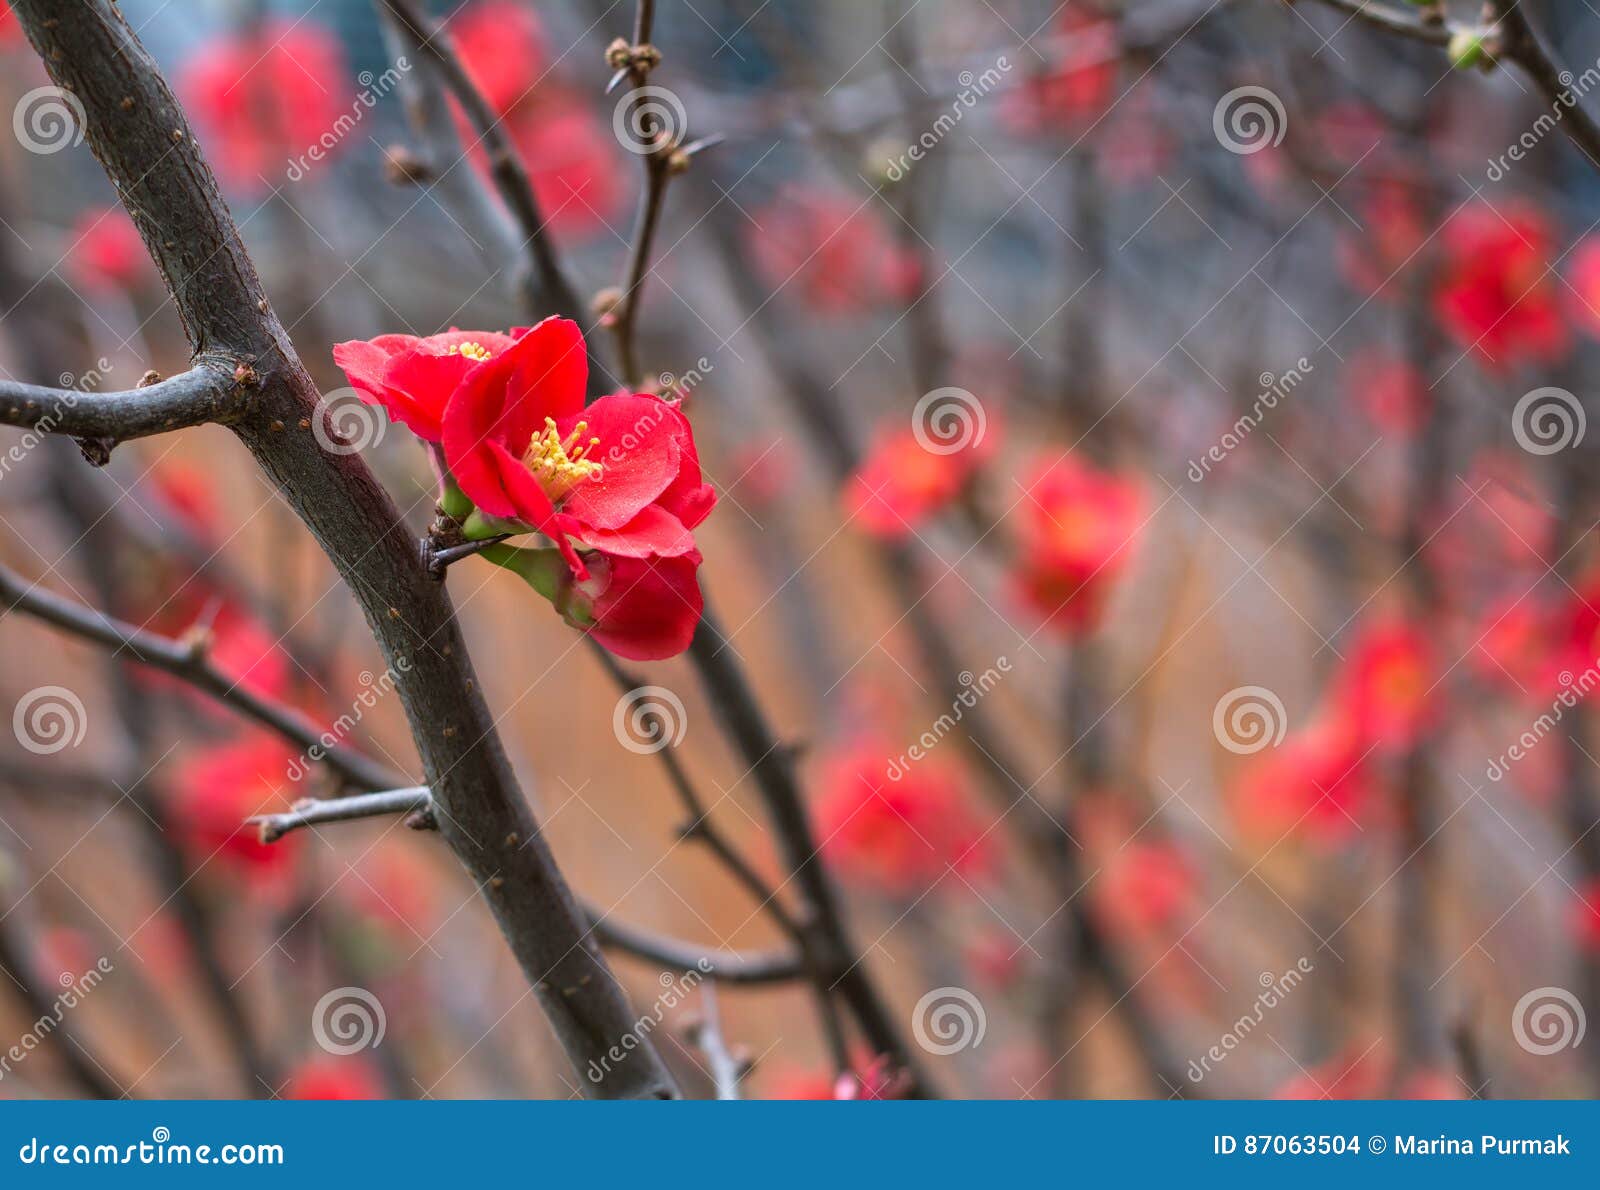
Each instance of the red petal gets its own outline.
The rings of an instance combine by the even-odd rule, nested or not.
[[[569,435],[580,420],[588,422],[588,434],[600,439],[594,457],[603,462],[601,476],[583,482],[567,499],[564,510],[585,525],[600,529],[617,529],[627,524],[662,494],[677,477],[681,463],[675,408],[658,398],[641,395],[615,394],[600,398],[581,415],[558,422],[558,432]]]

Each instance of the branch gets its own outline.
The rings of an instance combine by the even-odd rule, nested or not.
[[[750,1067],[749,1061],[733,1054],[724,1037],[714,986],[707,984],[703,990],[703,1016],[690,1028],[690,1040],[706,1055],[717,1099],[723,1101],[735,1101],[742,1099],[739,1084]]]
[[[585,312],[565,270],[534,193],[527,169],[496,114],[492,111],[464,67],[449,35],[426,19],[413,0],[378,0],[380,14],[408,48],[428,57],[476,132],[488,158],[490,175],[501,199],[519,228],[531,266],[519,280],[520,288],[536,281],[554,311],[582,322]],[[455,142],[442,104],[435,104],[440,95],[417,94],[417,107],[410,112],[415,130],[432,138],[434,151],[440,149],[445,135]],[[448,168],[453,171],[460,163],[458,155]],[[428,118],[430,105],[440,109]]]
[[[287,812],[255,816],[245,821],[259,826],[261,842],[271,844],[294,830],[325,823],[399,814],[413,815],[417,820],[407,823],[415,829],[436,829],[432,817],[432,798],[428,788],[419,786],[363,794],[337,799],[302,799]]]
[[[586,925],[511,769],[448,596],[418,560],[414,541],[396,507],[356,453],[332,454],[317,445],[312,420],[327,417],[318,392],[274,313],[183,113],[156,65],[110,0],[13,0],[12,7],[55,84],[73,93],[84,108],[86,138],[123,198],[172,295],[196,355],[210,353],[255,363],[260,395],[234,429],[319,543],[359,602],[395,681],[439,816],[441,835],[481,890],[574,1068],[609,1070],[599,1082],[583,1079],[585,1094],[626,1098],[676,1097],[678,1088],[652,1044],[638,1044],[629,1063],[599,1065],[635,1028],[637,1016],[587,933]]]
[[[805,974],[799,956],[789,951],[739,952],[712,949],[656,934],[639,927],[615,921],[592,908],[588,910],[593,933],[601,943],[669,969],[685,972],[698,970],[719,981],[737,984],[765,984],[791,982]]]
[[[111,444],[209,423],[226,424],[239,418],[248,408],[253,371],[229,375],[212,366],[199,365],[177,376],[129,391],[101,393],[0,381],[0,424],[81,438],[102,440]]]
[[[7,610],[28,614],[83,640],[113,649],[116,653],[179,678],[250,719],[274,731],[303,750],[316,751],[331,770],[350,783],[367,789],[396,783],[390,770],[342,744],[326,742],[322,728],[293,708],[252,691],[208,660],[204,637],[177,641],[142,629],[76,603],[30,583],[8,569],[0,565],[0,604]]]

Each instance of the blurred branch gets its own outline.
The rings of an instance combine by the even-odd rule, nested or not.
[[[739,1084],[750,1066],[729,1049],[724,1035],[714,986],[708,984],[703,989],[703,1014],[690,1030],[690,1040],[706,1055],[718,1101],[733,1101],[741,1099]]]
[[[218,668],[207,656],[207,640],[200,634],[189,640],[175,640],[152,633],[75,603],[29,582],[0,565],[0,602],[7,610],[28,614],[72,635],[179,678],[307,751],[315,749],[332,772],[353,784],[369,788],[395,784],[390,770],[342,744],[325,742],[323,731],[311,720],[287,705],[259,694]]]
[[[316,445],[311,419],[326,416],[317,390],[272,309],[211,173],[195,147],[191,128],[159,70],[111,0],[13,0],[13,10],[55,84],[71,92],[82,105],[84,132],[123,200],[165,281],[197,357],[214,352],[254,363],[261,391],[233,428],[320,544],[361,606],[395,680],[439,815],[441,835],[481,890],[574,1068],[585,1070],[633,1031],[637,1018],[604,960],[586,937],[585,923],[510,767],[449,598],[418,560],[414,541],[392,500],[355,453],[330,454]],[[677,1087],[652,1044],[640,1043],[631,1062],[615,1066],[600,1082],[584,1081],[588,1094],[630,1098],[676,1097]]]
[[[0,424],[103,442],[105,455],[117,443],[174,430],[212,423],[228,424],[248,411],[248,390],[255,377],[244,363],[231,375],[203,363],[179,375],[134,390],[104,393],[0,381]]]
[[[535,280],[556,312],[581,321],[584,310],[564,267],[533,190],[527,169],[501,122],[467,73],[449,35],[426,19],[413,0],[377,0],[380,14],[410,49],[427,56],[477,133],[487,155],[490,175],[499,196],[517,224],[530,262],[529,281]],[[453,154],[455,139],[452,132],[447,146],[443,141],[450,121],[437,96],[421,96],[419,103],[436,103],[439,109],[424,125],[421,116],[426,107],[411,112],[417,133],[429,135],[431,151]],[[457,155],[446,168],[435,159],[434,170],[454,171],[462,162]]]

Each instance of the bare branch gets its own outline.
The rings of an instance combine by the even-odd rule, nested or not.
[[[399,814],[426,815],[426,821],[417,823],[417,828],[432,827],[432,801],[430,791],[425,787],[409,787],[357,795],[338,799],[302,799],[287,812],[255,816],[246,821],[260,826],[260,838],[263,843],[273,843],[295,830],[320,824]]]
[[[52,388],[0,380],[0,424],[80,438],[103,440],[110,444],[209,423],[227,424],[241,416],[248,408],[253,372],[235,377],[210,366],[198,366],[180,375],[129,391],[99,392]]]
[[[12,7],[55,83],[74,94],[84,109],[86,137],[120,193],[167,283],[196,353],[253,363],[260,386],[259,398],[233,428],[320,544],[360,604],[395,681],[440,819],[440,833],[481,890],[571,1062],[578,1071],[596,1065],[633,1030],[637,1018],[596,946],[510,767],[448,596],[420,562],[414,542],[395,505],[357,454],[333,454],[318,445],[312,419],[326,417],[318,392],[275,315],[187,122],[162,74],[110,0],[14,0]],[[676,1097],[678,1088],[652,1045],[639,1044],[629,1062],[613,1065],[599,1082],[583,1079],[584,1093],[607,1097]]]
[[[203,636],[186,642],[159,636],[31,584],[7,568],[0,567],[0,606],[30,615],[81,639],[102,645],[128,658],[174,675],[307,751],[314,749],[332,771],[348,782],[367,789],[395,784],[394,773],[342,744],[324,741],[324,733],[313,721],[287,705],[258,694],[210,662]]]

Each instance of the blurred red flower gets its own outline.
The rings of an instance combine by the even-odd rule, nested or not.
[[[1080,2],[1061,7],[1053,33],[1043,45],[1049,61],[1039,73],[1009,94],[1003,112],[1012,129],[1022,134],[1048,132],[1073,136],[1105,114],[1113,99],[1121,52],[1116,25],[1092,5]]]
[[[1364,349],[1350,358],[1345,371],[1347,388],[1377,428],[1407,440],[1412,437],[1426,424],[1432,405],[1425,378],[1416,368],[1403,359],[1381,349]]]
[[[0,48],[8,48],[25,43],[25,39],[16,16],[4,0],[0,0]]]
[[[179,90],[207,136],[206,153],[226,182],[241,189],[261,186],[286,169],[289,159],[320,143],[354,104],[344,53],[337,36],[322,26],[306,19],[267,18],[257,28],[216,38],[200,48],[181,71]]]
[[[287,1100],[370,1100],[383,1098],[383,1091],[377,1076],[368,1062],[359,1057],[326,1055],[306,1059],[291,1071],[281,1097]]]
[[[617,564],[612,574],[637,571],[637,559],[696,556],[692,530],[707,517],[717,496],[702,480],[692,429],[677,405],[647,394],[614,393],[584,407],[588,365],[582,334],[571,320],[550,317],[479,367],[468,370],[450,400],[442,422],[442,445],[449,468],[464,494],[489,516],[519,521],[547,534],[561,549],[578,581],[591,577],[580,546],[634,561]]]
[[[1369,1099],[1378,1097],[1387,1076],[1387,1063],[1374,1047],[1368,1046],[1358,1050],[1352,1042],[1340,1054],[1289,1079],[1274,1092],[1274,1099]]]
[[[510,332],[465,331],[452,327],[448,332],[422,337],[405,334],[385,334],[366,341],[346,341],[333,346],[333,359],[367,403],[385,406],[391,420],[403,424],[425,441],[439,443],[445,406],[467,372],[481,363],[506,352],[530,328],[513,328]]]
[[[543,217],[559,237],[582,237],[609,230],[618,218],[628,191],[618,159],[614,132],[580,99],[552,89],[533,110],[520,109],[507,120],[507,127],[526,166]],[[483,154],[475,153],[472,160],[481,162]]]
[[[1569,333],[1549,271],[1554,249],[1551,223],[1540,210],[1524,202],[1493,207],[1483,204],[1464,208],[1446,223],[1441,234],[1444,259],[1434,301],[1435,313],[1446,332],[1490,370],[1499,372],[1524,362],[1553,362],[1568,350]]]
[[[198,749],[180,763],[173,779],[174,823],[184,847],[203,865],[214,857],[226,870],[253,878],[278,876],[291,866],[301,840],[294,833],[273,844],[262,843],[258,828],[246,821],[253,816],[281,811],[293,800],[286,793],[293,787],[287,773],[294,754],[276,738],[260,733],[252,733],[221,744]]]
[[[1325,717],[1289,735],[1282,743],[1255,759],[1238,786],[1236,803],[1242,821],[1256,833],[1274,840],[1289,831],[1299,831],[1323,843],[1336,844],[1349,838],[1372,801],[1375,790],[1367,752],[1351,725],[1340,717]]]
[[[885,300],[907,301],[915,292],[919,279],[917,257],[894,240],[867,200],[860,203],[828,191],[789,186],[782,189],[775,200],[759,209],[746,225],[751,255],[755,264],[775,291],[791,287],[811,309],[823,314],[842,314]]]
[[[1573,252],[1569,269],[1570,290],[1574,321],[1591,336],[1600,337],[1600,235],[1591,234],[1585,238]]]
[[[1349,648],[1333,685],[1334,712],[1350,727],[1361,750],[1375,749],[1390,754],[1406,750],[1415,744],[1434,711],[1436,700],[1431,696],[1439,666],[1427,634],[1415,623],[1397,618],[1380,618],[1360,628]]]
[[[1071,636],[1093,629],[1101,618],[1109,588],[1125,566],[1139,532],[1144,499],[1137,483],[1070,455],[1035,470],[1025,484],[1029,496],[1016,511],[1018,556],[1016,582],[1023,600],[1061,632]]]
[[[504,116],[526,99],[548,67],[548,53],[543,29],[537,13],[528,5],[510,0],[480,0],[464,6],[449,18],[447,27],[463,64],[494,114]]]
[[[880,436],[847,487],[845,498],[847,515],[870,534],[891,539],[903,537],[959,497],[988,453],[989,433],[982,436],[977,443],[947,453],[927,449],[911,429]]]
[[[149,254],[131,219],[121,207],[85,211],[76,222],[72,234],[73,243],[68,260],[73,278],[86,288],[97,291],[133,289],[153,274],[153,267]]]
[[[1412,182],[1400,179],[1376,181],[1359,205],[1361,230],[1341,233],[1337,252],[1342,271],[1353,287],[1362,293],[1390,298],[1396,297],[1404,287],[1397,276],[1418,259],[1429,238],[1429,229],[1424,222]]]
[[[1573,908],[1572,922],[1576,939],[1580,947],[1591,953],[1600,954],[1600,875],[1590,877],[1580,885],[1578,898]]]
[[[1092,888],[1096,908],[1116,930],[1131,932],[1149,932],[1173,926],[1195,901],[1199,887],[1198,880],[1187,858],[1177,845],[1168,841],[1146,842],[1133,841],[1108,856]]]
[[[927,758],[912,765],[898,781],[887,776],[893,751],[879,740],[863,739],[829,756],[820,769],[816,813],[823,857],[847,878],[899,897],[918,897],[952,870],[962,876],[981,877],[992,868],[993,852],[984,827],[971,807],[969,789],[952,771]]]

